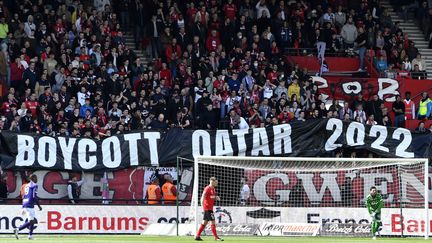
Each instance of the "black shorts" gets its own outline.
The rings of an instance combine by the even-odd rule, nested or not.
[[[208,211],[204,211],[204,213],[203,220],[206,221],[215,221],[215,219],[214,212],[211,210],[206,210]]]

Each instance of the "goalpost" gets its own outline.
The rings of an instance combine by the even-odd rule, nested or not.
[[[383,228],[381,232],[382,236],[423,236],[427,240],[430,231],[429,210],[429,193],[428,182],[429,174],[428,159],[362,158],[304,158],[282,157],[250,157],[200,156],[195,158],[194,165],[194,179],[191,212],[196,230],[202,219],[202,208],[199,202],[203,189],[209,182],[210,177],[214,176],[218,179],[219,184],[216,190],[222,200],[214,205],[223,209],[231,215],[229,223],[244,224],[248,223],[261,224],[266,222],[287,223],[319,223],[322,227],[326,224],[335,223],[363,225],[370,224],[370,217],[365,203],[371,186],[375,186],[384,199],[384,204],[381,217]],[[250,195],[246,200],[240,197],[240,190],[249,187]]]

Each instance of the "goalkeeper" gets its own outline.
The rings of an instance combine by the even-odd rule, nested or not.
[[[381,219],[381,207],[382,209],[384,203],[382,197],[377,191],[376,186],[375,188],[374,186],[370,188],[370,193],[367,197],[366,203],[368,211],[371,216],[372,220],[371,231],[372,231],[373,239],[376,239],[376,235],[381,229],[382,224]]]

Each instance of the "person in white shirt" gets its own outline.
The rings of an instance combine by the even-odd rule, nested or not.
[[[112,105],[113,106],[112,109],[108,111],[109,118],[110,117],[115,117],[113,116],[120,118],[122,114],[122,109],[121,111],[118,107],[118,103],[117,102],[113,102]]]
[[[247,183],[247,177],[243,177],[241,180],[242,186],[240,192],[240,205],[244,206],[247,205],[248,200],[250,196],[250,189]]]
[[[412,70],[414,70],[415,65],[418,65],[420,71],[424,71],[426,67],[426,63],[424,59],[422,57],[420,53],[418,53],[416,58],[413,59],[411,63]]]
[[[249,125],[243,117],[239,117],[239,121],[238,126],[239,124],[239,129],[249,129]]]
[[[33,16],[31,15],[30,14],[27,18],[27,22],[25,22],[24,27],[24,31],[25,33],[28,38],[34,38],[34,35],[36,30],[36,26],[33,21]]]
[[[274,88],[275,90],[276,86],[270,82],[271,81],[267,79],[266,82],[263,87],[263,97],[269,99],[273,96]]]
[[[106,5],[110,5],[110,0],[94,0],[94,4],[93,4],[94,6],[97,10],[99,12],[103,11]]]
[[[25,102],[22,102],[21,105],[20,109],[18,109],[17,113],[22,119],[25,115],[26,116],[28,108],[27,110]]]
[[[266,4],[266,2],[265,0],[261,0],[259,1],[258,1],[255,7],[256,7],[257,19],[260,19],[263,15],[269,18],[270,14],[270,12]]]
[[[84,86],[80,88],[82,89],[77,93],[77,98],[78,102],[82,105],[81,106],[85,105],[85,99],[90,98],[90,94],[86,89]]]
[[[363,124],[365,123],[367,118],[366,119],[366,114],[364,110],[363,111],[363,107],[362,105],[358,105],[356,110],[354,112],[353,116],[356,120],[357,121]]]

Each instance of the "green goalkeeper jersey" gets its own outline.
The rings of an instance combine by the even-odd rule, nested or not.
[[[381,195],[377,193],[374,197],[370,195],[367,196],[366,204],[369,212],[370,214],[374,212],[376,213],[380,213],[380,211],[383,206],[384,202]]]

